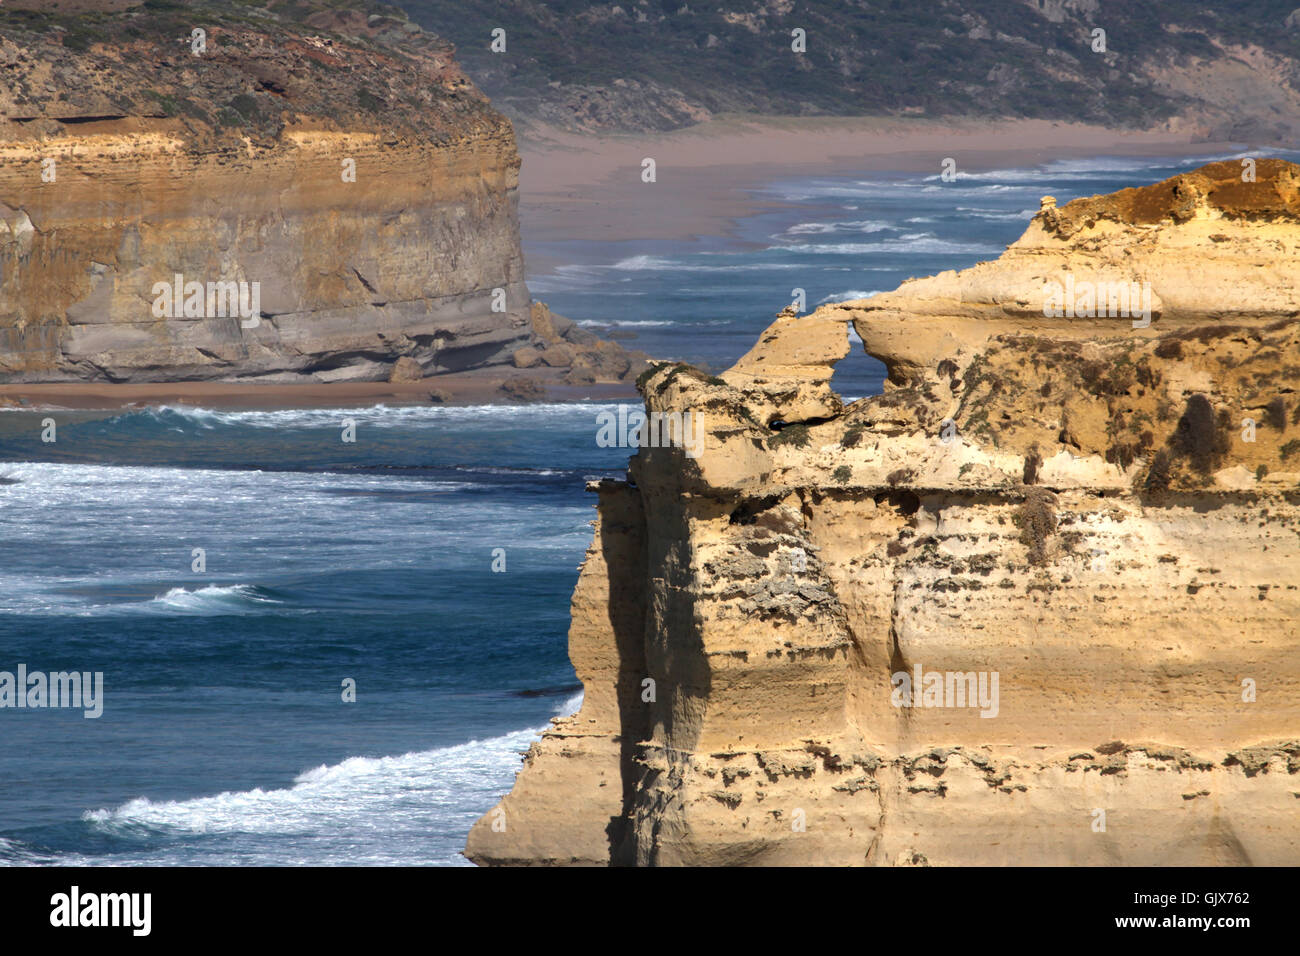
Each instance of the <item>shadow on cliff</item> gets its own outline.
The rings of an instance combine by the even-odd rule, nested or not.
[[[654,802],[653,818],[662,819],[665,795],[660,787],[665,771],[647,765],[643,743],[652,739],[671,753],[691,751],[698,738],[701,706],[691,706],[707,700],[711,690],[710,668],[692,613],[689,550],[682,545],[690,539],[689,516],[677,500],[664,500],[647,508],[647,494],[634,486],[624,486],[619,494],[601,495],[600,547],[609,573],[608,613],[617,648],[620,769],[622,789],[621,812],[606,825],[611,865],[632,865],[653,854],[653,847],[639,848],[636,822],[638,803]],[[648,568],[662,569],[669,578],[649,580]],[[667,771],[669,789],[674,770]],[[657,595],[652,607],[649,595]]]
[[[641,702],[641,681],[645,671],[645,601],[646,567],[644,510],[638,492],[622,485],[617,493],[601,493],[600,548],[608,576],[609,598],[607,603],[609,623],[614,636],[618,659],[616,691],[622,796],[620,814],[611,818],[606,828],[609,844],[611,865],[630,865],[636,859],[630,824],[639,772],[639,743],[649,735],[649,708]]]

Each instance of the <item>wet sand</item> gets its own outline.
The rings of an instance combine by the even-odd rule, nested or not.
[[[943,123],[886,118],[808,119],[735,117],[715,120],[679,131],[628,136],[584,136],[546,128],[531,129],[521,138],[520,215],[524,241],[532,245],[573,240],[685,240],[695,237],[729,235],[733,222],[781,203],[755,195],[753,190],[781,179],[889,171],[937,175],[945,158],[955,159],[958,170],[975,172],[1036,165],[1054,160],[1100,156],[1186,156],[1220,154],[1239,150],[1242,144],[1199,141],[1192,130],[1125,132],[1094,126],[1035,120]],[[559,264],[534,251],[528,258],[529,274],[536,275]],[[642,161],[655,159],[655,183],[642,181]]]
[[[279,385],[203,382],[119,384],[107,383],[62,383],[0,386],[0,409],[48,409],[105,410],[164,405],[185,405],[217,409],[347,408],[378,405],[470,405],[515,403],[498,389],[503,379],[520,373],[512,368],[476,370],[439,376],[416,383],[377,382]],[[577,386],[560,384],[557,375],[549,380],[546,375],[534,376],[546,391],[540,401],[565,402],[585,400],[618,401],[638,398],[632,385],[608,384]],[[439,401],[431,400],[431,393],[439,393]]]

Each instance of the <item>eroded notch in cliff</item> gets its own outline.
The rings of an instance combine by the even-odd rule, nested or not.
[[[733,525],[751,525],[756,523],[760,514],[776,506],[782,500],[778,494],[766,497],[744,501],[732,511],[729,517],[729,523]]]

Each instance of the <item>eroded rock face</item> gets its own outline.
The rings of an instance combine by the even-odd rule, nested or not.
[[[706,439],[698,458],[677,447],[643,447],[630,467],[631,482],[599,484],[599,523],[574,595],[570,653],[587,695],[579,714],[558,721],[530,751],[512,793],[471,831],[466,853],[479,864],[1297,864],[1300,856],[1300,394],[1300,295],[1293,266],[1300,247],[1294,165],[1264,163],[1243,202],[1219,165],[1149,188],[1045,209],[999,261],[906,284],[896,292],[777,319],[752,353],[716,379],[684,366],[663,366],[642,381],[647,410],[697,415]],[[1048,277],[1084,282],[1114,273],[1150,284],[1161,305],[1148,327],[1132,316],[1043,316]],[[848,323],[891,369],[884,395],[840,406],[827,370],[846,353]],[[1191,205],[1135,203],[1144,196],[1196,196]]]
[[[227,379],[385,380],[400,357],[416,362],[424,375],[504,362],[532,337],[516,214],[518,160],[512,129],[458,70],[448,45],[388,10],[380,16],[307,3],[274,10],[203,3],[168,10],[109,3],[90,31],[74,16],[9,14],[0,30],[0,249],[0,381]],[[207,299],[208,282],[258,283],[257,322]],[[158,287],[177,278],[205,286],[195,307],[157,314]],[[194,53],[194,29],[204,30],[202,53]]]
[[[553,313],[545,303],[533,302],[530,310],[532,337],[530,344],[515,351],[511,357],[512,366],[519,369],[534,369],[547,368],[563,370],[562,384],[570,385],[633,383],[647,367],[648,357],[644,352],[627,350],[618,342],[603,339],[566,317]]]
[[[903,283],[897,291],[838,305],[838,311],[857,324],[867,350],[887,364],[893,384],[941,382],[950,376],[937,367],[946,358],[961,372],[990,339],[1004,334],[1043,335],[1060,340],[1106,339],[1129,327],[1121,341],[1131,342],[1214,325],[1240,324],[1252,328],[1278,321],[1295,307],[1296,274],[1300,266],[1294,223],[1300,214],[1300,168],[1281,160],[1260,160],[1252,182],[1242,182],[1243,166],[1236,162],[1216,163],[1157,184],[1074,201],[1058,209],[1049,196],[1025,233],[998,260]],[[1044,315],[1046,303],[1072,304],[1083,314]],[[1086,288],[1102,291],[1101,309],[1086,302]]]

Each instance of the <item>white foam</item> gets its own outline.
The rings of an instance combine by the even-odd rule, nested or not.
[[[279,838],[249,852],[253,862],[394,865],[464,862],[458,853],[471,824],[511,788],[524,751],[546,728],[534,727],[487,739],[397,756],[351,758],[301,772],[287,788],[267,790],[260,788],[183,800],[153,801],[141,796],[113,809],[88,810],[81,818],[102,834],[139,837],[151,832],[173,836],[197,835],[268,836]],[[582,704],[581,692],[565,700],[556,714],[573,714]],[[444,837],[439,844],[427,842],[432,833]],[[440,846],[433,858],[422,853]]]
[[[109,423],[128,423],[133,416],[146,416],[165,423],[172,415],[206,430],[222,425],[238,425],[275,429],[294,427],[340,428],[344,419],[351,419],[361,425],[381,428],[404,427],[423,424],[435,425],[453,422],[485,422],[493,420],[560,418],[571,416],[586,417],[592,404],[580,402],[516,404],[495,404],[457,406],[423,405],[406,405],[391,407],[381,403],[371,406],[265,410],[214,410],[199,406],[154,406],[116,416]]]
[[[1034,209],[1024,209],[1013,212],[981,208],[957,206],[956,211],[968,213],[977,218],[989,221],[1029,221],[1038,211]]]
[[[661,327],[674,325],[673,321],[667,320],[615,320],[611,321],[579,320],[578,325],[603,328],[610,327],[614,328],[631,327]]]
[[[847,290],[847,291],[831,294],[820,300],[817,304],[822,304],[849,301],[868,298],[873,296],[879,294],[880,290]]]
[[[712,265],[697,261],[687,261],[644,255],[621,260],[607,267],[614,270],[639,272],[644,271],[666,271],[678,273],[722,273],[765,272],[800,268],[797,264],[774,262],[753,262],[733,261],[718,265]],[[739,255],[707,253],[700,253],[699,259],[709,254],[719,258],[740,259]]]
[[[533,547],[581,551],[589,538],[587,502],[544,512],[509,497],[462,497],[455,493],[501,480],[473,473],[475,465],[446,478],[413,480],[402,472],[277,472],[148,466],[18,462],[3,467],[18,483],[0,486],[6,548],[62,555],[64,564],[51,565],[41,560],[10,568],[0,592],[0,614],[97,616],[312,613],[291,598],[299,573],[309,577],[322,568],[407,568],[427,547],[427,541],[468,542],[494,521],[519,528]],[[556,406],[574,419],[572,427],[595,433],[597,412],[617,410],[617,404]],[[282,529],[285,513],[311,515],[312,530]],[[391,523],[422,529],[420,536],[394,536],[374,531]],[[192,574],[193,548],[207,550],[207,570]],[[105,541],[121,552],[113,561],[98,555]],[[544,417],[524,421],[554,428],[556,420]],[[429,495],[439,500],[440,507],[429,508]],[[82,551],[94,556],[86,561],[75,560]]]
[[[673,260],[653,255],[639,255],[620,260],[609,267],[616,270],[627,271],[661,270],[673,268],[678,264]]]
[[[930,234],[914,234],[886,240],[875,243],[800,244],[782,247],[791,251],[809,254],[862,255],[884,253],[910,253],[944,255],[1000,255],[1002,247],[979,243],[970,243],[941,239]]]
[[[819,222],[808,222],[798,223],[785,230],[786,234],[793,235],[816,235],[843,232],[872,233],[894,228],[891,223],[873,220],[856,220],[854,221]]]
[[[1093,158],[1089,159],[1057,160],[1035,167],[999,169],[980,172],[956,171],[955,182],[993,182],[1001,184],[1024,183],[1035,183],[1046,184],[1064,179],[1079,180],[1122,179],[1127,175],[1142,177],[1148,169],[1159,168],[1145,160],[1111,159]],[[924,177],[926,182],[942,181],[942,174],[934,174]]]
[[[527,477],[542,476],[556,476],[570,474],[566,470],[538,468],[499,466],[481,466],[455,465],[452,470],[470,473],[496,474],[503,475],[515,475]]]
[[[852,182],[816,180],[812,181],[800,181],[775,184],[762,191],[775,194],[785,201],[802,201],[825,198],[858,199],[900,195],[913,184],[908,180],[900,179],[895,181],[883,180],[857,180]]]
[[[203,614],[226,613],[254,610],[260,605],[274,605],[282,603],[261,593],[255,586],[244,584],[226,586],[210,585],[191,590],[181,587],[173,588],[143,605],[127,605],[123,609],[137,607],[153,612],[168,613],[179,611],[185,613]]]
[[[44,865],[55,862],[56,858],[49,854],[40,853],[20,842],[0,837],[0,866],[29,865]]]

